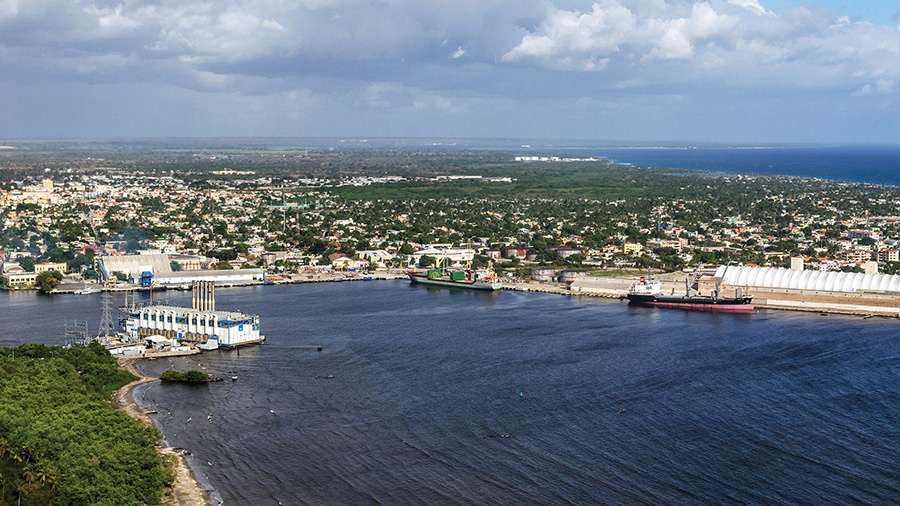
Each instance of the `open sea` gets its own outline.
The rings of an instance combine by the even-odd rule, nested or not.
[[[619,163],[639,166],[708,171],[714,173],[742,173],[769,174],[817,178],[841,181],[900,186],[900,145],[892,146],[821,146],[799,147],[705,147],[609,148],[552,148],[531,149],[531,151],[562,153],[578,156],[594,156],[609,159]]]
[[[774,311],[737,315],[632,307],[618,300],[517,292],[483,293],[411,286],[403,280],[247,287],[217,290],[217,307],[259,314],[268,342],[262,346],[139,363],[144,372],[155,376],[167,368],[194,369],[237,380],[196,386],[151,384],[138,392],[141,405],[159,411],[157,419],[169,445],[191,450],[191,464],[226,505],[694,505],[894,505],[900,498],[900,326],[896,320]],[[3,347],[26,341],[63,344],[63,321],[87,318],[93,329],[99,319],[100,295],[42,297],[32,292],[0,292]],[[190,305],[189,292],[170,292],[163,296],[173,303]]]

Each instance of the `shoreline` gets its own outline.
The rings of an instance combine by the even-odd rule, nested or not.
[[[899,319],[900,315],[900,295],[895,306],[883,304],[854,304],[854,298],[839,294],[825,302],[810,299],[799,290],[785,299],[783,292],[791,290],[782,290],[776,294],[765,288],[755,288],[756,294],[765,296],[755,299],[754,308],[759,309],[857,316],[866,318],[873,317]],[[502,290],[553,294],[565,296],[578,296],[614,299],[624,299],[629,285],[636,277],[601,277],[579,278],[581,282],[587,281],[601,286],[587,287],[578,282],[567,288],[560,283],[541,281],[508,281],[503,283]],[[406,275],[393,270],[384,272],[381,276],[344,278],[331,276],[325,276],[308,279],[290,279],[270,283],[274,285],[289,285],[330,282],[367,281],[393,281],[406,279]],[[252,286],[262,286],[268,283],[255,282],[243,284],[232,284],[226,286],[237,288]],[[668,289],[681,289],[680,282],[670,279],[665,281]],[[677,271],[669,274],[683,274]],[[25,289],[33,292],[37,289]]]
[[[900,319],[900,297],[894,296],[887,297],[881,294],[865,294],[836,292],[832,293],[809,290],[754,287],[749,293],[755,297],[753,304],[755,310],[770,310],[853,316],[865,318],[875,317],[893,319]],[[504,284],[503,290],[554,294],[575,297],[592,297],[625,300],[628,287],[635,280],[626,278],[585,277],[577,279],[569,288],[554,282],[537,282],[533,281]],[[663,279],[664,291],[674,290],[683,292],[682,283],[675,279]],[[704,292],[710,291],[714,288],[708,280],[702,287]]]
[[[882,302],[860,304],[858,294],[849,295],[836,292],[824,300],[818,290],[813,295],[805,294],[803,290],[778,290],[756,287],[753,295],[762,295],[754,300],[754,310],[760,309],[838,315],[900,319],[900,295],[896,296],[896,303],[892,305]],[[634,280],[634,276],[623,277],[601,276],[581,278],[572,286],[566,287],[561,283],[542,281],[507,281],[503,283],[502,290],[553,294],[574,297],[589,297],[625,300],[627,288]],[[319,283],[359,281],[393,281],[406,279],[406,275],[393,270],[383,271],[380,276],[362,277],[346,277],[324,276],[305,279],[289,279],[271,283],[275,285],[289,285]],[[254,282],[250,283],[222,285],[236,288],[266,285],[270,283]],[[673,279],[667,279],[666,289],[681,289],[681,283]],[[583,286],[584,281],[600,286]],[[681,276],[682,272],[677,271],[671,274]],[[28,291],[36,291],[36,289],[24,289]]]
[[[370,274],[356,274],[336,272],[330,273],[318,273],[289,275],[284,277],[277,275],[273,275],[277,279],[268,279],[264,281],[245,281],[216,284],[217,288],[237,288],[255,286],[333,282],[378,281],[387,281],[406,278],[405,272],[397,273],[389,270],[374,272]],[[98,291],[95,293],[108,292],[116,293],[121,292],[148,291],[134,286],[123,287],[119,286],[104,286],[99,283],[65,280],[50,293],[56,295],[86,295],[79,292],[86,286],[90,285]],[[177,291],[191,291],[179,285],[166,285],[154,288],[152,292]],[[17,287],[4,289],[8,291],[38,291],[37,287]]]
[[[202,488],[194,472],[190,467],[183,452],[173,448],[161,446],[157,444],[154,448],[164,461],[171,461],[175,477],[170,497],[165,503],[173,504],[179,506],[212,506],[211,491]],[[134,402],[133,391],[137,386],[158,380],[158,378],[145,377],[133,363],[140,358],[118,357],[119,367],[130,372],[140,378],[122,387],[114,393],[113,400],[116,406],[130,416],[149,426],[156,426],[148,414],[141,410]],[[120,403],[124,400],[124,404]]]

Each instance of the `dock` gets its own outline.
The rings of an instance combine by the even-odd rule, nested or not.
[[[757,309],[771,309],[871,317],[876,316],[883,317],[900,318],[900,295],[871,292],[828,292],[824,291],[751,288],[748,293],[754,297],[753,306]],[[569,286],[553,282],[517,282],[504,284],[503,290],[558,294],[559,295],[624,299],[634,279],[597,277],[586,276],[577,280]],[[683,283],[678,281],[664,281],[662,288],[666,294],[673,290],[677,293],[684,291]],[[701,284],[702,292],[710,291],[714,288],[707,283]]]
[[[192,348],[188,350],[174,350],[160,351],[148,349],[143,353],[139,354],[121,355],[115,355],[122,360],[135,360],[148,359],[167,358],[185,356],[201,354],[201,350],[197,348]]]

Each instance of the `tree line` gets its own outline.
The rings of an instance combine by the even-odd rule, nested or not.
[[[110,401],[113,391],[138,378],[119,368],[115,359],[98,343],[84,347],[49,347],[42,344],[26,344],[12,348],[0,348],[0,493],[0,505],[33,506],[51,504],[61,506],[91,505],[102,506],[159,505],[163,497],[163,488],[174,482],[174,475],[165,465],[153,446],[161,437],[156,428],[147,426],[114,407]]]

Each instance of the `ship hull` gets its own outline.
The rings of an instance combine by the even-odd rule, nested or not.
[[[664,296],[648,295],[628,294],[627,298],[631,304],[656,307],[674,308],[690,310],[705,311],[748,313],[753,311],[752,297],[728,298],[717,298],[697,296],[692,297],[680,296]]]
[[[502,285],[498,282],[494,282],[466,281],[456,281],[443,278],[428,278],[426,274],[412,273],[407,273],[412,283],[433,286],[439,286],[474,290],[489,291],[496,291],[501,289]]]

